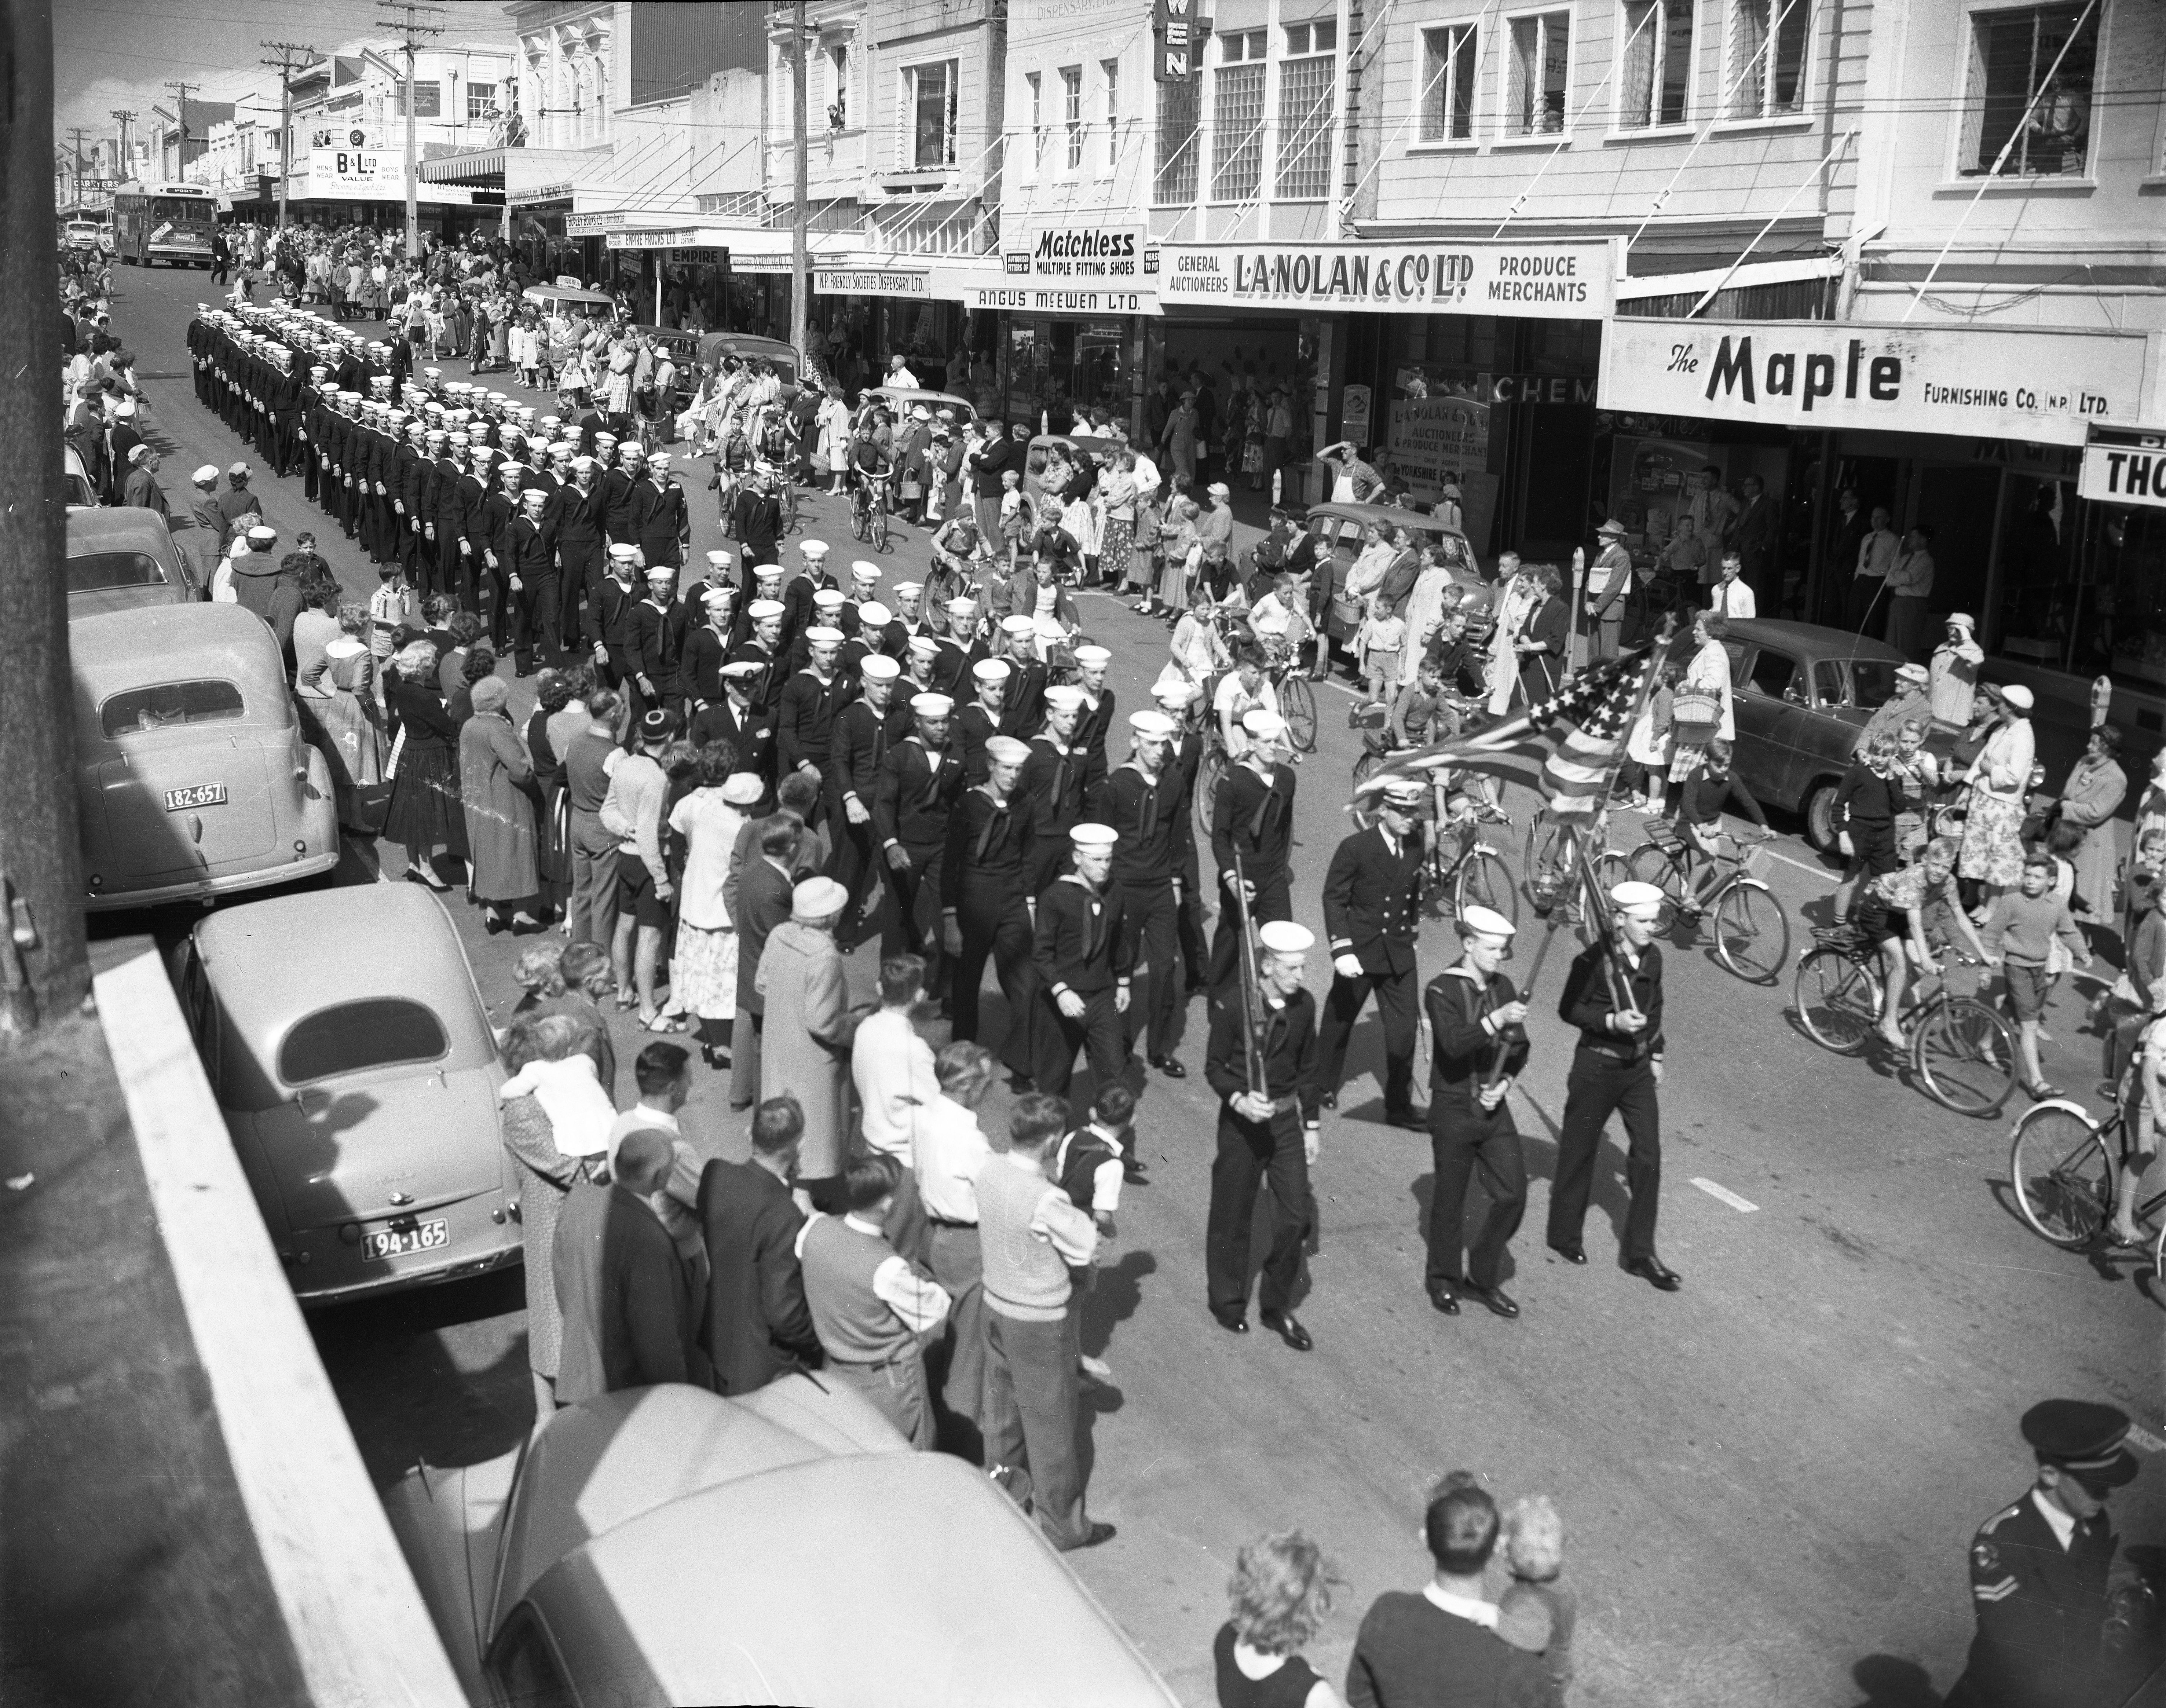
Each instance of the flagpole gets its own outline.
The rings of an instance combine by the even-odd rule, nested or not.
[[[1550,918],[1529,969],[1526,986],[1518,993],[1517,1000],[1524,1003],[1529,1002],[1559,926],[1553,914]],[[1485,1089],[1496,1086],[1502,1076],[1505,1060],[1509,1053],[1509,1042],[1499,1032],[1497,1053],[1485,1079]]]

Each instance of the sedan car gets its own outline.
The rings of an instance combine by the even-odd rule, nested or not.
[[[66,564],[71,620],[98,612],[190,603],[203,599],[205,592],[165,520],[151,510],[139,507],[71,508],[66,517]]]
[[[977,410],[969,400],[954,394],[932,390],[879,386],[864,389],[860,402],[879,402],[900,420],[914,408],[921,405],[935,419],[943,409],[953,411],[954,424],[959,431],[977,420]]]
[[[100,612],[71,621],[80,826],[90,912],[219,896],[293,882],[330,872],[341,851],[334,796],[325,759],[304,738],[276,636],[257,616],[235,604],[189,603]]]
[[[878,1705],[881,1708],[1168,1708],[1176,1699],[1040,1534],[984,1473],[951,1456],[916,1452],[857,1393],[797,1374],[736,1399],[677,1383],[621,1392],[555,1412],[526,1442],[496,1460],[463,1469],[419,1468],[385,1493],[384,1506],[453,1663],[475,1703],[653,1705],[727,1702]]]
[[[489,1018],[453,923],[431,892],[410,884],[369,884],[277,897],[218,912],[202,921],[180,950],[177,979],[182,1006],[262,1217],[301,1303],[309,1308],[439,1282],[522,1261],[512,1164],[500,1145],[496,1092],[504,1076]]]
[[[719,331],[700,335],[697,342],[698,360],[718,365],[722,356],[733,356],[745,362],[758,361],[774,367],[780,383],[782,399],[786,402],[794,398],[798,388],[798,359],[794,347],[785,341],[745,333]],[[679,358],[680,382],[686,364]]]
[[[1832,807],[1836,790],[1852,762],[1860,732],[1873,712],[1894,695],[1904,654],[1882,642],[1833,627],[1778,620],[1732,621],[1725,645],[1730,659],[1735,732],[1734,771],[1759,801],[1803,814],[1807,839],[1823,854],[1836,845]],[[1936,727],[1927,741],[1928,749],[1945,758],[1956,736]]]
[[[1327,626],[1332,639],[1350,647],[1364,615],[1356,601],[1336,595],[1362,549],[1364,531],[1373,523],[1408,529],[1416,539],[1433,542],[1453,582],[1464,589],[1466,595],[1461,607],[1468,615],[1470,632],[1487,632],[1490,586],[1481,577],[1471,544],[1461,530],[1434,516],[1392,506],[1329,500],[1308,509],[1309,525],[1318,538],[1320,553],[1327,549],[1334,560],[1333,582],[1334,595]]]
[[[71,510],[98,506],[99,499],[81,456],[71,444],[63,444],[63,468],[66,507]]]

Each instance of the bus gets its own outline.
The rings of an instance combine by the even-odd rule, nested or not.
[[[123,262],[148,266],[157,261],[209,267],[216,204],[213,193],[199,185],[176,182],[125,182],[114,192],[113,204],[116,253]]]

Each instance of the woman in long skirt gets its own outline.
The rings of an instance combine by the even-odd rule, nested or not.
[[[394,782],[383,834],[386,840],[403,845],[407,854],[407,878],[441,891],[450,887],[433,865],[437,849],[466,843],[457,754],[457,724],[446,711],[436,690],[437,648],[426,640],[413,642],[396,656],[387,672],[387,698],[400,730],[394,751]]]

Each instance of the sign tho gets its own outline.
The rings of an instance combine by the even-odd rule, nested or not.
[[[1163,83],[1189,82],[1198,72],[1200,55],[1199,0],[1154,0],[1153,13],[1154,81]]]
[[[2080,446],[2093,419],[2135,415],[2147,349],[2145,335],[1797,322],[1754,323],[1618,319],[1607,327],[1598,397],[1601,408],[1788,426],[1917,431]]]
[[[1533,318],[1603,319],[1613,311],[1617,246],[1611,240],[1577,242],[1403,242],[1229,245],[1162,243],[1156,290],[1164,299],[1202,307],[1387,313],[1495,314]]]
[[[2166,510],[2166,428],[2148,430],[2093,426],[2084,449],[2079,483],[2079,495],[2104,502]]]

